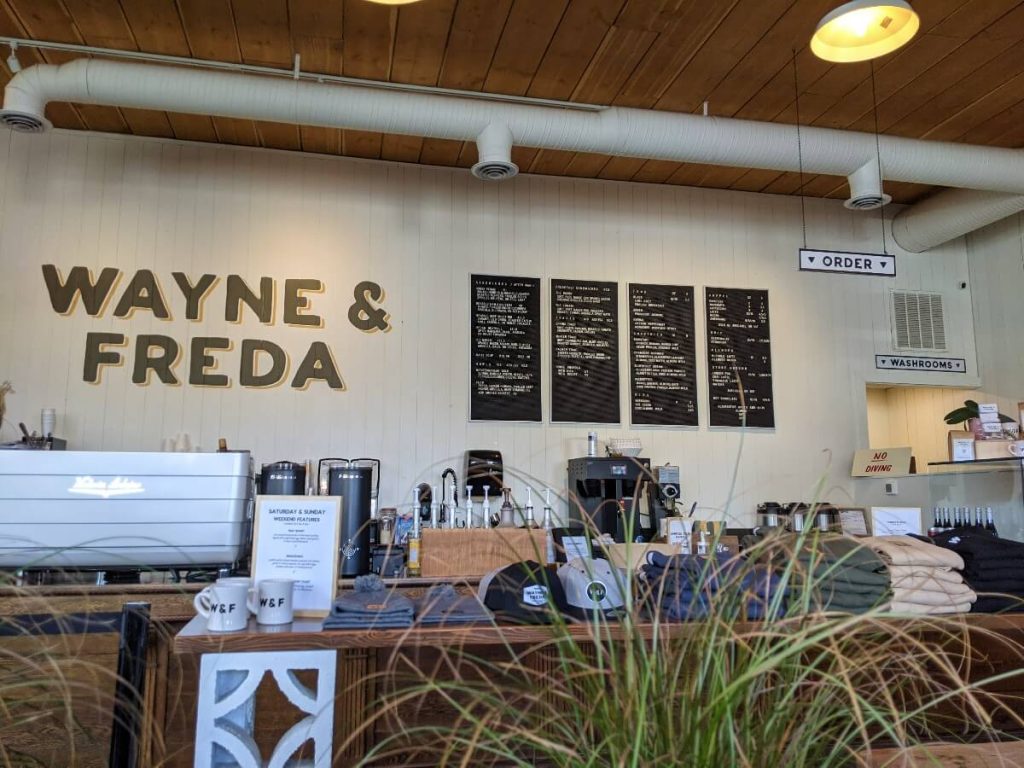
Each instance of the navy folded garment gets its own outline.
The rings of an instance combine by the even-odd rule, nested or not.
[[[489,623],[493,620],[492,614],[479,600],[475,595],[459,595],[451,584],[440,584],[432,587],[421,597],[413,600],[416,621],[420,626],[458,625]]]
[[[779,590],[779,579],[769,568],[750,564],[731,556],[721,554],[708,558],[685,555],[667,556],[652,551],[642,570],[650,586],[653,599],[657,602],[664,616],[672,622],[706,618],[714,605],[720,611],[735,607],[748,619],[760,619],[766,615],[773,597]],[[729,603],[734,599],[742,602]]]
[[[413,618],[413,604],[409,599],[392,590],[387,589],[378,575],[358,576],[351,591],[346,591],[337,597],[330,613],[324,621],[323,625],[324,629],[379,629],[406,628],[412,626]]]

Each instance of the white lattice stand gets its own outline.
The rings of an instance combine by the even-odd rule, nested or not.
[[[336,664],[336,651],[292,651],[288,652],[246,652],[202,655],[201,659],[194,762],[195,768],[283,768],[290,757],[307,739],[314,742],[314,767],[329,768],[332,758],[333,710]],[[275,747],[269,761],[263,764],[253,735],[256,692],[267,671],[272,674],[280,689],[290,702],[306,715],[286,732]],[[315,693],[300,682],[294,673],[299,670],[317,670],[317,683]]]

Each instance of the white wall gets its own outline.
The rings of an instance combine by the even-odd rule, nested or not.
[[[1017,214],[967,237],[974,304],[979,370],[984,392],[991,400],[999,403],[1001,412],[1016,417],[1018,402],[1024,401],[1024,346],[1019,342],[1024,329],[1024,215]]]
[[[185,430],[206,450],[224,435],[232,447],[249,447],[260,461],[333,455],[383,458],[382,505],[404,503],[414,481],[433,478],[468,447],[497,447],[516,471],[563,491],[565,459],[583,453],[588,427],[468,423],[468,275],[474,271],[543,277],[544,339],[548,339],[548,277],[617,280],[620,285],[623,413],[628,415],[626,285],[631,280],[697,286],[698,360],[703,357],[703,285],[766,288],[770,291],[777,429],[744,435],[732,515],[748,521],[757,500],[809,498],[823,477],[826,497],[841,501],[849,489],[851,452],[868,444],[865,381],[952,385],[977,383],[969,291],[954,290],[968,275],[962,240],[921,256],[899,252],[897,280],[801,273],[795,269],[801,238],[800,203],[794,198],[659,186],[526,176],[498,185],[479,182],[463,171],[164,141],[56,131],[46,136],[0,134],[0,377],[15,383],[7,419],[36,424],[40,407],[57,407],[61,429],[75,448],[156,450],[163,438]],[[294,366],[312,339],[330,343],[349,389],[339,393],[317,384],[306,392],[133,385],[128,369],[107,369],[99,386],[81,381],[85,333],[90,330],[167,333],[182,342],[195,335],[268,338],[288,349]],[[183,302],[169,274],[174,270],[225,275],[321,278],[327,291],[313,302],[327,322],[323,331],[259,325],[249,314],[238,327],[223,321],[223,282],[199,324],[183,320]],[[161,322],[140,311],[131,319],[54,314],[39,271],[42,263],[123,268],[122,288],[137,267],[155,269],[176,319]],[[945,291],[951,355],[967,358],[968,375],[875,372],[873,354],[891,351],[887,294],[891,287]],[[729,496],[742,437],[737,430],[638,428],[596,427],[602,437],[636,433],[653,461],[681,464],[685,501],[721,509]],[[881,247],[878,216],[848,212],[836,201],[807,200],[809,246],[877,252]],[[394,328],[389,334],[360,334],[345,319],[353,285],[366,278],[384,285]],[[699,363],[701,421],[706,424],[706,368]],[[237,347],[220,366],[237,381]],[[544,342],[545,419],[548,413],[549,350]]]

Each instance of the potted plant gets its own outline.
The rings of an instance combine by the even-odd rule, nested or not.
[[[951,411],[944,416],[945,423],[954,426],[963,424],[964,430],[974,434],[977,439],[984,439],[984,434],[982,430],[978,403],[973,400],[965,400],[964,405]],[[1013,419],[999,412],[998,416],[1001,423],[1012,423]]]

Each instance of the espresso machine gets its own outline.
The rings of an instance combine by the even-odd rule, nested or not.
[[[374,516],[374,505],[379,487],[380,459],[367,459],[323,458],[318,465],[318,487],[321,494],[342,497],[341,544],[339,563],[339,577],[353,577],[369,573],[371,559],[371,527]]]
[[[631,457],[583,457],[569,460],[567,471],[570,518],[574,523],[587,525],[588,519],[597,532],[613,536],[616,542],[625,542],[627,529],[624,520],[632,519],[633,540],[649,541],[657,535],[658,522],[648,509],[643,509],[650,478],[650,459]],[[647,517],[647,525],[643,524],[643,517]],[[620,513],[621,502],[624,514]]]

